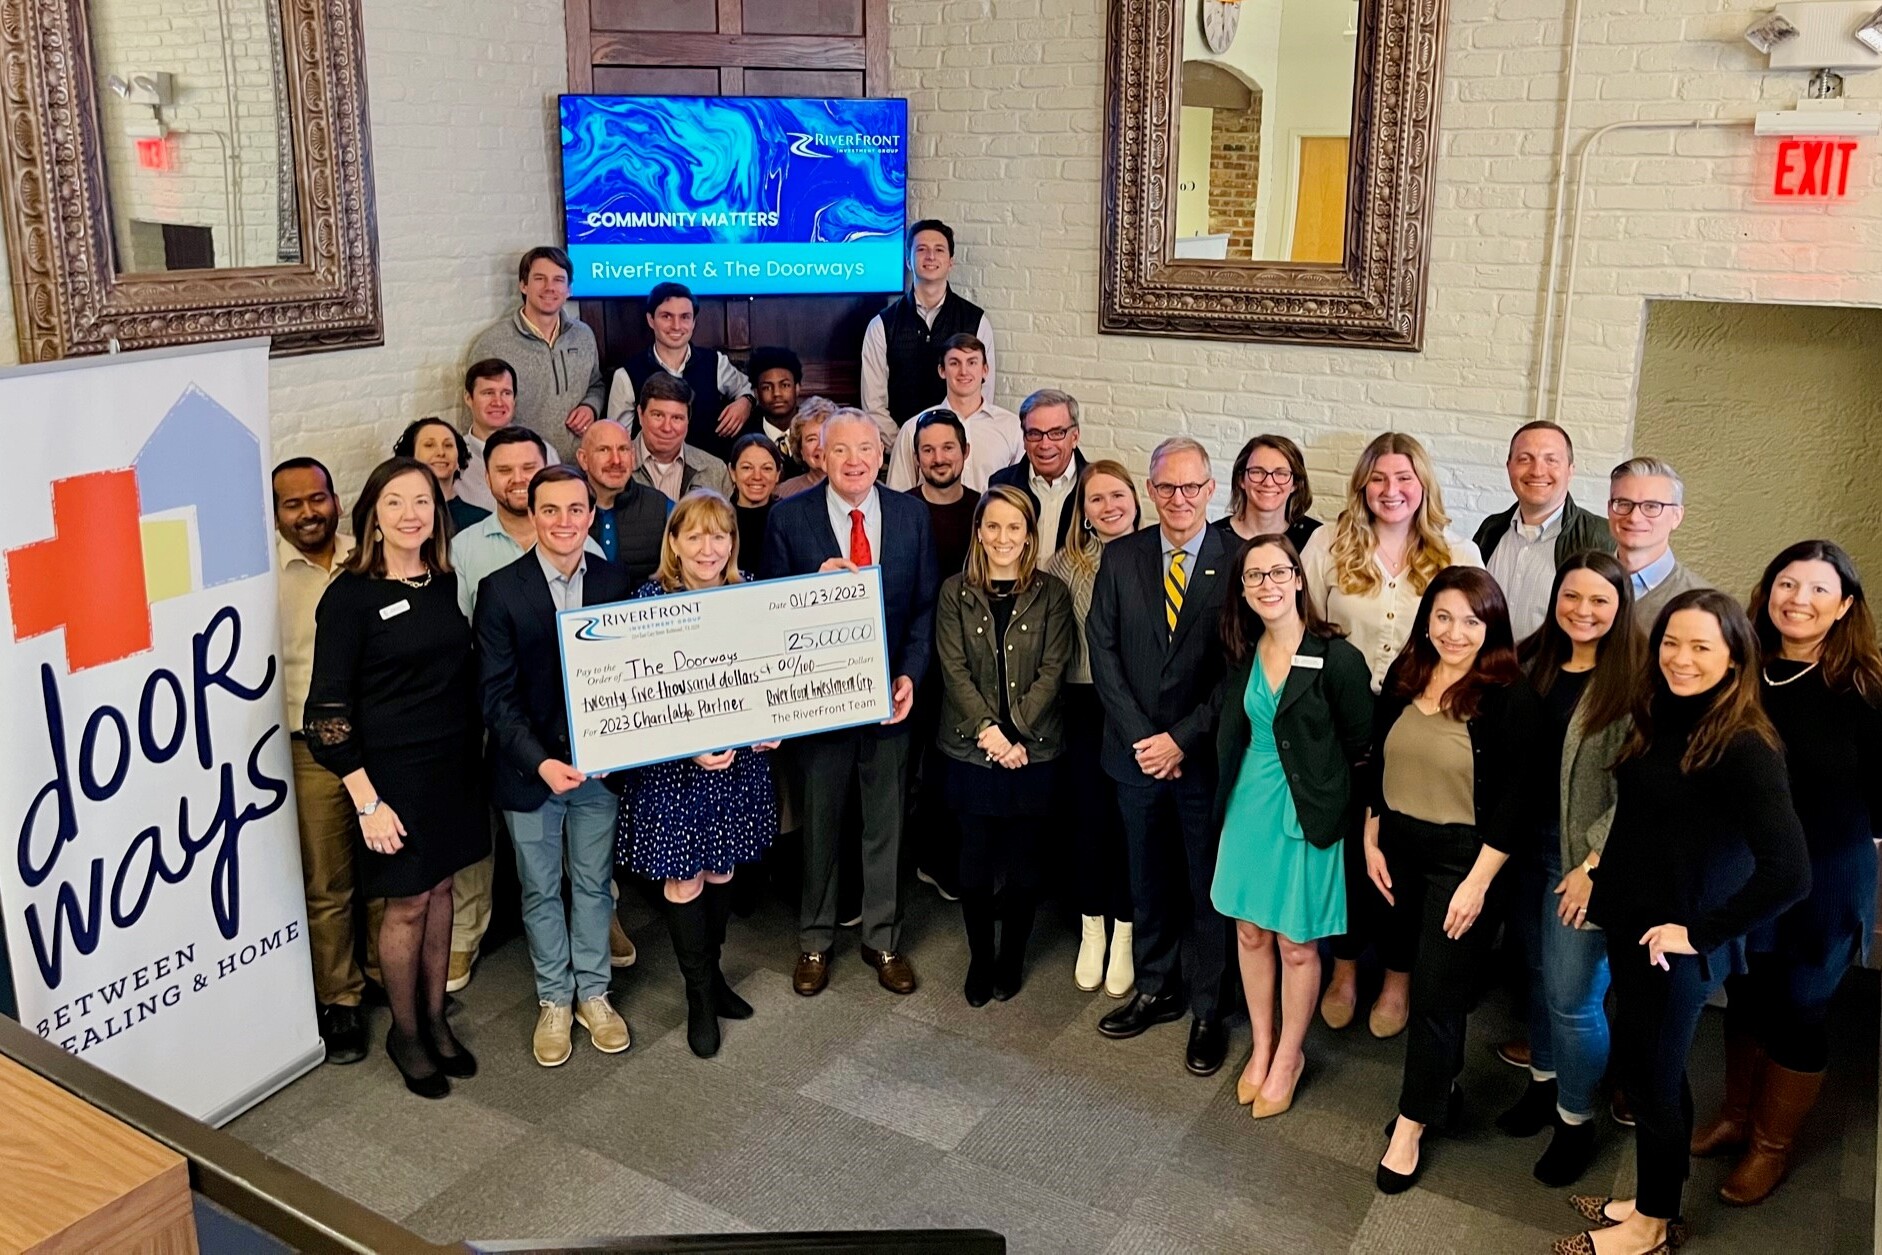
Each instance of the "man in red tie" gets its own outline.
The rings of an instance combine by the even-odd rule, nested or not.
[[[886,639],[892,677],[892,717],[884,724],[803,737],[795,743],[805,778],[804,879],[800,918],[800,956],[792,982],[797,993],[810,997],[825,988],[836,926],[839,834],[847,802],[853,794],[859,802],[863,878],[861,954],[885,988],[901,995],[914,992],[917,976],[900,950],[900,848],[909,742],[907,716],[930,657],[934,595],[939,582],[928,512],[924,504],[905,494],[880,490],[877,480],[882,464],[881,435],[873,420],[859,410],[842,409],[823,425],[826,484],[777,503],[768,519],[761,574],[769,578],[876,565],[880,569]]]

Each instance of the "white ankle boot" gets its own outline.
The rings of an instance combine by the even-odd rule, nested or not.
[[[1090,992],[1097,990],[1103,978],[1106,940],[1105,919],[1101,916],[1081,916],[1081,941],[1075,964],[1075,983],[1080,990]]]
[[[1104,984],[1106,994],[1115,999],[1122,999],[1130,993],[1134,985],[1134,968],[1132,954],[1132,923],[1120,920],[1115,923],[1111,938],[1109,962]]]

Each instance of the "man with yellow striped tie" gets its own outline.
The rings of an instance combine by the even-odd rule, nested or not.
[[[1226,1053],[1224,981],[1232,931],[1210,902],[1217,836],[1211,823],[1214,783],[1213,740],[1223,663],[1216,624],[1231,583],[1227,533],[1206,526],[1206,509],[1216,487],[1206,449],[1193,438],[1178,436],[1163,440],[1152,453],[1147,487],[1160,523],[1108,545],[1097,578],[1086,628],[1093,679],[1107,719],[1101,762],[1117,785],[1129,856],[1134,909],[1133,950],[1138,990],[1129,1003],[1100,1020],[1101,1034],[1124,1039],[1193,1012],[1185,1065],[1198,1076],[1215,1073]]]

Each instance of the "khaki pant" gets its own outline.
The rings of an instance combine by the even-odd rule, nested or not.
[[[460,954],[475,954],[490,925],[495,861],[493,853],[458,872],[453,879],[453,907],[452,952]]]
[[[315,761],[303,740],[291,741],[308,929],[316,1000],[323,1005],[359,1005],[364,983],[355,955],[355,844],[358,838],[355,808],[340,779]]]

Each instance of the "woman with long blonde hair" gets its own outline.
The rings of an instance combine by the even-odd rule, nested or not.
[[[753,1008],[729,988],[719,964],[730,908],[730,884],[737,866],[759,860],[778,834],[778,814],[768,755],[775,741],[652,764],[635,770],[623,792],[616,841],[616,860],[642,876],[662,881],[669,927],[687,995],[687,1041],[695,1056],[710,1057],[720,1049],[719,1019],[749,1019]],[[738,563],[739,529],[733,506],[712,489],[698,488],[683,496],[668,516],[659,565],[653,576],[632,595],[637,598],[701,591],[744,582]]]
[[[1423,594],[1437,574],[1448,566],[1483,567],[1481,556],[1474,543],[1448,532],[1449,518],[1429,455],[1415,437],[1388,431],[1373,439],[1361,454],[1349,481],[1346,502],[1335,524],[1316,530],[1301,553],[1307,591],[1328,621],[1340,627],[1367,661],[1375,694],[1391,664],[1404,652]],[[1347,843],[1349,931],[1333,943],[1334,972],[1320,1008],[1328,1027],[1345,1028],[1356,1012],[1358,958],[1380,933],[1378,895],[1366,891],[1365,869],[1354,856],[1357,843]],[[1388,1038],[1403,1030],[1409,1017],[1409,973],[1387,970],[1383,989],[1369,1016],[1369,1028],[1375,1037]]]

